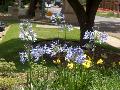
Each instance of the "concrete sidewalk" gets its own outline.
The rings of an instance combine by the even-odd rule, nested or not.
[[[108,36],[108,41],[107,39],[106,43],[112,46],[120,49],[120,39],[110,36]]]

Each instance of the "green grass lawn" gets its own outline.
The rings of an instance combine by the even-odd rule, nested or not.
[[[114,14],[114,12],[111,12],[109,11],[105,13],[101,12],[98,11],[96,14],[98,16],[106,17],[107,18],[112,17],[119,18],[120,16],[120,14]]]
[[[37,33],[37,37],[40,39],[48,39],[46,40],[50,39],[59,38],[64,39],[65,37],[65,32],[63,31],[57,30],[59,29],[55,29],[47,28],[49,29],[43,28],[36,28],[34,24],[33,30]],[[66,39],[69,40],[79,40],[80,36],[80,31],[76,29],[73,30],[69,32],[68,30],[66,34]]]

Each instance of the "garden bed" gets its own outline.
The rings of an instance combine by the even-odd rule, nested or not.
[[[95,62],[99,59],[101,58],[105,60],[106,65],[111,64],[113,63],[111,62],[116,62],[116,63],[120,62],[120,49],[113,47],[105,43],[106,44],[100,44],[96,43],[95,45],[94,58]],[[55,42],[59,41],[59,43],[62,47],[64,44],[67,44],[68,47],[73,46],[71,47],[75,47],[80,46],[80,42],[79,41],[71,40],[58,39],[54,39],[52,40],[43,40],[33,43],[33,46],[40,45],[40,46],[44,46],[45,44],[49,46],[51,46],[49,45],[53,42]],[[86,53],[86,54],[90,55],[91,54],[85,51]]]

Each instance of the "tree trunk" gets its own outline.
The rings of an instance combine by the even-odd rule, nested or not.
[[[81,32],[80,33],[80,44],[81,48],[85,49],[87,47],[84,47],[85,45],[89,43],[90,40],[88,39],[83,39],[84,36],[86,31],[88,30],[89,31],[93,32],[92,26],[93,28],[94,24],[94,21],[97,10],[101,1],[102,0],[87,0],[86,5],[86,11],[84,8],[80,3],[79,0],[68,0],[69,3],[73,9],[78,19],[78,20],[80,27]]]

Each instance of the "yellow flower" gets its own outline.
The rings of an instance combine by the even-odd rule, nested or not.
[[[97,62],[97,64],[103,64],[103,60],[101,59],[100,58]]]
[[[87,60],[83,63],[81,64],[86,68],[90,68],[92,63],[90,60]]]
[[[57,63],[54,59],[53,62],[54,64],[58,64]]]
[[[61,62],[59,58],[57,60],[53,60],[53,63],[58,64],[62,63]]]
[[[87,56],[89,61],[93,60],[89,57],[91,56]]]
[[[68,63],[67,67],[70,69],[73,69],[74,65],[73,63]]]
[[[120,66],[120,61],[118,63]]]
[[[59,58],[57,60],[57,64],[60,64],[61,62]]]

